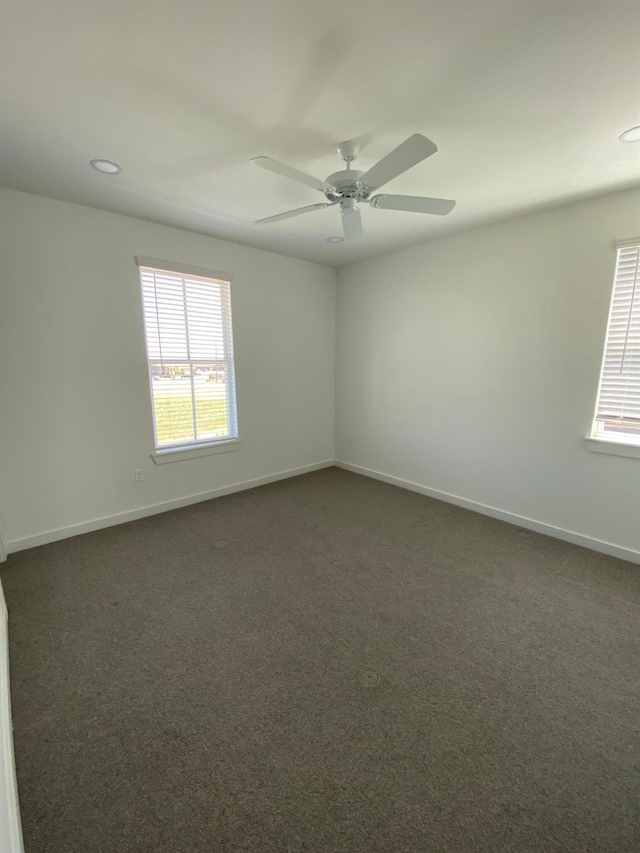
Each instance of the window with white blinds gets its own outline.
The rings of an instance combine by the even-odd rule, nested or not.
[[[640,240],[619,245],[611,306],[593,432],[595,437],[604,438],[640,446]]]
[[[205,275],[203,271],[157,262],[137,258],[140,274],[156,450],[166,450],[209,445],[238,438],[237,422],[230,294],[230,281]]]

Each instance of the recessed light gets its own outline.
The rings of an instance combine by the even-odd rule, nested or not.
[[[640,142],[640,125],[631,128],[620,134],[619,139],[622,142],[629,143],[636,142]]]
[[[122,170],[121,166],[113,161],[102,159],[94,159],[90,161],[90,165],[97,171],[108,174],[120,174]]]
[[[332,236],[327,238],[327,242],[334,243],[340,243],[344,241],[344,238],[340,236]]]

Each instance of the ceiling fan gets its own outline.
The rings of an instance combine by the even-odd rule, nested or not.
[[[361,147],[354,141],[343,142],[338,148],[339,154],[346,163],[346,169],[331,174],[323,181],[269,157],[263,156],[252,158],[252,162],[267,170],[288,178],[322,192],[328,201],[310,205],[258,220],[256,224],[269,224],[313,211],[336,205],[340,206],[345,239],[350,240],[360,238],[363,233],[359,203],[367,203],[373,208],[441,215],[447,215],[455,206],[456,202],[452,200],[413,196],[380,194],[372,195],[379,188],[439,150],[433,142],[421,134],[413,134],[366,172],[350,168]]]

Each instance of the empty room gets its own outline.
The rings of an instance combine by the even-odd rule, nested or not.
[[[640,9],[636,0],[166,0],[0,0],[0,853],[636,853],[640,848]]]

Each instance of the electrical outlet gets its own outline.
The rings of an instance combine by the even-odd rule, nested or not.
[[[140,482],[144,480],[144,474],[143,469],[137,468],[139,469],[135,469],[134,473],[135,479],[136,482]]]
[[[354,443],[353,436],[348,436],[348,446],[353,446]]]

